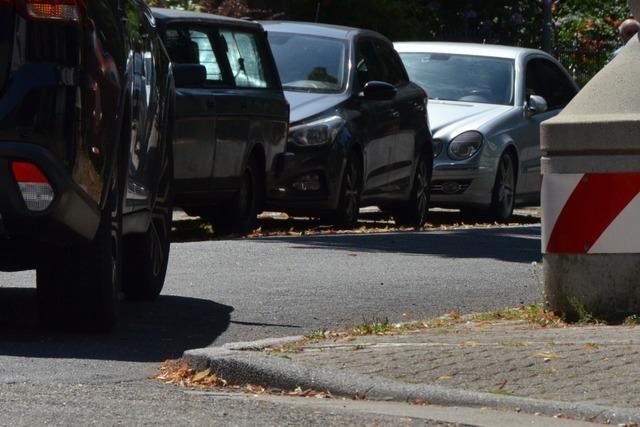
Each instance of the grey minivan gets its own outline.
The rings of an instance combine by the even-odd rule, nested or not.
[[[162,9],[153,9],[159,31],[172,62],[176,84],[176,117],[174,151],[176,205],[181,207],[189,214],[212,220],[216,233],[246,232],[255,227],[257,214],[261,211],[265,195],[276,179],[280,156],[285,150],[288,128],[289,110],[264,29],[257,23],[208,14]]]

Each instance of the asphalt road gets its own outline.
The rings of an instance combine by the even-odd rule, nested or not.
[[[376,319],[397,321],[424,318],[455,310],[463,312],[487,310],[539,301],[542,292],[531,263],[540,260],[539,226],[419,233],[375,234],[223,240],[173,245],[166,287],[160,299],[153,303],[123,303],[121,324],[113,334],[99,336],[43,333],[38,329],[35,317],[35,274],[31,272],[0,274],[0,415],[0,423],[32,420],[38,410],[46,413],[44,403],[56,402],[67,387],[86,384],[84,399],[92,400],[95,410],[102,408],[112,389],[120,400],[124,383],[133,399],[148,395],[176,394],[175,390],[162,392],[145,380],[163,360],[180,356],[185,349],[236,341],[300,334],[319,328],[341,328]],[[16,418],[15,412],[1,408],[17,394],[22,396],[21,406],[31,418]]]

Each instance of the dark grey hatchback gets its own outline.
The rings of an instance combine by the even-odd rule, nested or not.
[[[433,160],[431,140],[426,112],[427,94],[417,85],[410,82],[401,60],[388,39],[372,31],[325,25],[285,22],[264,22],[286,96],[291,106],[290,125],[286,160],[279,186],[268,194],[268,203],[276,209],[294,213],[327,216],[332,223],[351,227],[357,223],[359,207],[363,205],[376,205],[390,212],[399,225],[419,227],[425,222],[429,199],[429,189]]]
[[[160,33],[173,64],[176,87],[176,118],[174,152],[174,165],[176,204],[190,214],[204,217],[213,221],[216,232],[247,232],[255,226],[257,213],[262,209],[265,193],[275,180],[280,156],[285,150],[289,110],[263,27],[256,23],[208,14],[162,9],[153,10]]]

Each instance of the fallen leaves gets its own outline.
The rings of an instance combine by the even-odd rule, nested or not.
[[[288,390],[270,389],[257,385],[249,384],[241,385],[232,385],[226,380],[215,374],[210,367],[198,372],[194,369],[190,367],[186,361],[174,360],[167,360],[160,366],[158,374],[150,378],[166,384],[176,385],[184,387],[201,388],[221,388],[233,391],[243,392],[253,394],[267,394],[281,396],[285,396],[315,398],[333,398],[333,396],[329,391],[324,392],[311,389],[303,389],[299,386],[293,390]]]
[[[599,349],[599,345],[595,343],[587,343],[584,345],[584,349],[591,351],[593,351]]]

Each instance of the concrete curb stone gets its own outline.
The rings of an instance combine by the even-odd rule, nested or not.
[[[210,368],[217,374],[233,384],[250,384],[286,390],[292,390],[298,387],[320,391],[327,391],[337,396],[352,397],[360,394],[371,400],[394,401],[406,402],[420,399],[434,405],[485,408],[516,411],[551,416],[562,414],[571,418],[618,423],[640,423],[640,409],[618,408],[579,403],[543,400],[463,390],[425,384],[406,384],[396,381],[294,362],[283,358],[265,355],[262,350],[269,347],[276,347],[301,341],[301,336],[226,344],[220,347],[212,347],[189,350],[182,357],[198,370]]]

